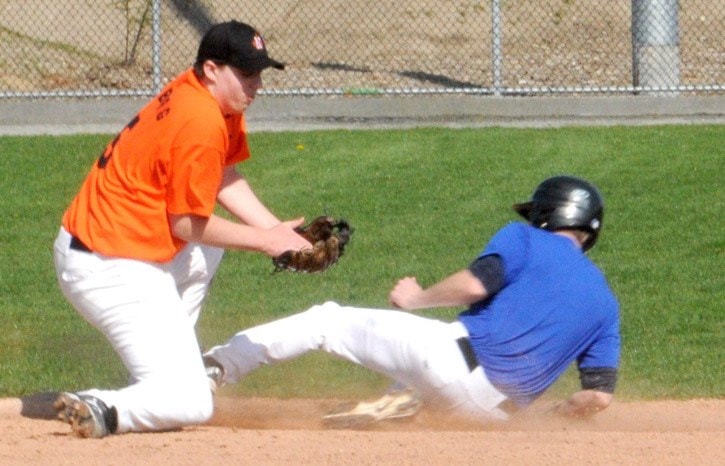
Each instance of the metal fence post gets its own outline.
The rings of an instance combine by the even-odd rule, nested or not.
[[[678,94],[677,89],[680,84],[679,27],[678,19],[679,0],[632,0],[632,43],[633,83],[635,90],[656,91],[666,90],[669,95]]]
[[[152,77],[153,93],[157,94],[161,91],[162,85],[161,43],[161,0],[152,0]]]
[[[501,42],[502,36],[501,27],[500,4],[500,0],[492,0],[492,57],[493,79],[492,87],[494,95],[499,96],[502,94],[502,46]]]

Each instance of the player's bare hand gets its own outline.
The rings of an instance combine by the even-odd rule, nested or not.
[[[394,307],[406,310],[411,310],[418,309],[419,307],[418,299],[423,290],[415,277],[404,277],[398,281],[390,293],[389,300]]]
[[[295,231],[295,228],[304,223],[304,216],[296,219],[282,222],[266,231],[267,241],[267,246],[265,250],[266,254],[272,257],[276,257],[281,254],[287,251],[297,251],[306,248],[311,248],[312,246],[308,241]]]

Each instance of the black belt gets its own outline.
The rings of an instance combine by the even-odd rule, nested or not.
[[[92,253],[91,249],[83,243],[80,239],[75,236],[72,236],[71,239],[69,247],[74,250],[88,253]]]
[[[473,372],[480,364],[474,352],[468,337],[459,337],[456,341],[465,360],[470,372]],[[516,413],[520,408],[515,402],[508,398],[507,398],[496,407],[509,415]]]
[[[472,372],[480,365],[475,354],[471,345],[468,337],[459,337],[456,341],[464,358],[466,362],[470,372]]]

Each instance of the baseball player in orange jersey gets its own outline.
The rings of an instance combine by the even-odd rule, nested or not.
[[[261,72],[268,67],[283,69],[284,65],[268,56],[262,36],[248,24],[232,21],[213,26],[202,39],[194,67],[180,74],[137,114],[100,155],[65,214],[53,251],[59,285],[72,306],[91,324],[105,335],[131,374],[132,385],[118,390],[96,389],[61,393],[54,404],[59,416],[80,436],[95,438],[122,432],[165,430],[207,421],[213,414],[213,399],[194,329],[206,291],[226,248],[256,251],[274,257],[288,250],[299,250],[311,245],[293,230],[305,220],[281,221],[261,203],[235,165],[250,156],[245,129],[244,112],[262,85]],[[217,202],[237,219],[232,221],[213,214]]]

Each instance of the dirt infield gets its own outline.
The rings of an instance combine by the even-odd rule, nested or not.
[[[614,403],[611,408],[589,421],[562,420],[545,415],[547,404],[535,405],[505,425],[479,427],[441,419],[424,411],[411,421],[385,424],[366,430],[328,430],[321,425],[320,417],[337,403],[333,400],[292,400],[219,398],[214,419],[207,425],[170,432],[120,435],[97,440],[81,439],[71,434],[68,426],[53,419],[50,404],[55,395],[48,393],[25,398],[0,400],[0,464],[167,464],[171,465],[244,464],[264,465],[281,464],[347,465],[352,464],[448,464],[565,465],[572,464],[685,465],[725,465],[725,400],[705,400]]]

